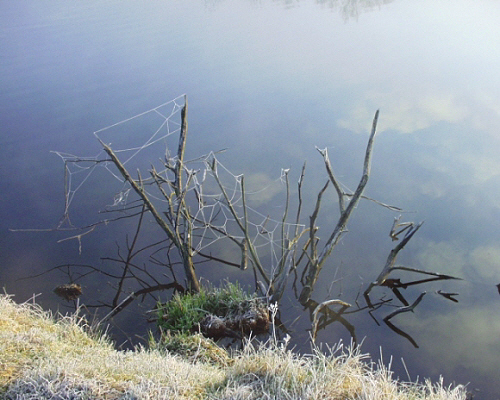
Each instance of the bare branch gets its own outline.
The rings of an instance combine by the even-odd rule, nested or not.
[[[390,273],[395,269],[394,265],[398,254],[418,230],[422,226],[423,222],[422,222],[417,225],[410,228],[403,239],[390,253],[388,257],[385,265],[383,269],[375,281],[370,283],[370,284],[363,294],[368,304],[371,304],[369,297],[369,293],[374,286],[382,285],[387,278]],[[396,267],[400,269],[403,267]],[[415,271],[418,272],[423,272],[421,271]]]
[[[393,324],[389,320],[395,316],[402,313],[407,312],[413,312],[416,306],[420,303],[426,292],[422,292],[412,305],[401,307],[389,314],[383,319],[386,324],[394,331],[402,336],[406,338],[417,348],[419,347],[413,338],[405,332],[398,328]]]
[[[318,326],[319,319],[318,318],[318,314],[321,309],[325,307],[327,307],[333,304],[337,304],[342,305],[342,310],[344,310],[352,306],[350,304],[345,302],[338,299],[332,299],[323,302],[316,307],[313,312],[312,335],[313,340],[317,339],[316,338]]]
[[[368,142],[366,150],[362,177],[354,194],[348,205],[341,214],[337,223],[332,233],[318,257],[316,262],[310,266],[305,285],[300,293],[299,300],[302,304],[306,303],[310,298],[315,284],[324,263],[337,243],[343,233],[352,212],[358,204],[369,178],[373,145],[375,137],[378,118],[379,114],[379,110],[377,110],[373,120],[371,133]]]
[[[184,164],[183,163],[186,143],[187,135],[187,109],[188,105],[187,100],[187,96],[184,96],[184,100],[185,104],[181,111],[181,128],[177,156],[177,163],[175,167],[175,178],[174,189],[176,190],[176,194],[179,198],[182,188],[182,172]]]
[[[142,225],[143,217],[146,210],[145,203],[143,206],[132,242],[130,246],[128,246],[127,256],[124,267],[123,266],[122,276],[118,284],[118,288],[112,302],[114,308],[117,306],[119,298],[123,288],[123,284],[125,280],[132,260],[134,256],[134,249],[137,242]]]
[[[246,213],[247,211],[245,195],[244,177],[242,175],[240,182],[242,197],[244,217],[243,216],[244,222],[242,223],[239,216],[234,207],[221,181],[217,171],[217,161],[214,156],[210,165],[213,177],[216,181],[230,211],[233,216],[235,221],[245,237],[246,243],[254,264],[259,271],[268,286],[270,284],[270,280],[260,262],[257,252],[250,239],[247,224],[247,217]]]
[[[330,161],[328,156],[328,152],[327,148],[323,149],[316,147],[317,151],[322,155],[328,175],[336,190],[337,191],[340,214],[341,214],[345,211],[344,192],[341,188],[339,183],[335,177],[333,173]]]
[[[89,234],[90,233],[94,230],[96,226],[94,225],[88,230],[87,231],[77,235],[61,239],[57,241],[57,243],[61,243],[61,242],[73,239],[77,239],[79,244],[79,254],[81,254],[82,250],[81,238],[85,235]]]
[[[154,286],[147,287],[131,293],[118,305],[111,310],[99,323],[99,325],[116,315],[132,302],[132,301],[139,296],[157,291],[171,289],[177,290],[182,292],[185,290],[176,282],[166,284],[162,284]]]
[[[179,236],[177,236],[162,218],[152,203],[143,187],[141,186],[133,179],[110,147],[103,142],[99,137],[99,141],[108,155],[109,155],[123,177],[129,183],[145,204],[148,209],[152,214],[155,220],[160,227],[167,235],[169,239],[173,242],[180,253],[183,260],[184,268],[190,289],[194,291],[199,291],[200,289],[199,283],[195,273],[194,267],[190,253]]]

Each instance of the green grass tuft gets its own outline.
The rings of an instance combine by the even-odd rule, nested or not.
[[[249,310],[267,308],[255,295],[248,294],[237,284],[227,283],[223,288],[204,288],[198,293],[175,294],[169,302],[157,305],[158,326],[163,332],[178,333],[188,333],[198,331],[200,322],[208,315],[212,315],[223,318],[232,318],[243,315]]]

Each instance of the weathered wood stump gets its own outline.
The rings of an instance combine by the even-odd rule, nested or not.
[[[205,317],[200,323],[200,329],[203,335],[215,340],[227,337],[240,338],[251,333],[256,334],[264,333],[268,331],[270,323],[267,307],[263,307],[259,308],[254,308],[250,309],[243,314],[231,315],[220,317],[210,314]]]

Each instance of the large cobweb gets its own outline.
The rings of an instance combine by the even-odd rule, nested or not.
[[[175,178],[173,171],[178,162],[178,149],[181,130],[181,112],[186,103],[186,95],[181,96],[94,132],[97,139],[110,147],[133,178],[141,183],[149,198],[160,212],[168,208],[168,199],[185,199],[191,216],[189,222],[193,233],[192,244],[193,256],[211,254],[213,259],[217,259],[215,250],[220,242],[230,237],[233,242],[244,243],[245,239],[239,223],[244,219],[252,246],[265,258],[271,274],[282,258],[289,238],[295,237],[302,225],[286,222],[282,206],[278,215],[268,213],[266,208],[261,206],[253,208],[251,204],[260,204],[259,200],[266,191],[279,189],[282,193],[287,193],[288,171],[283,169],[280,175],[267,186],[245,192],[245,203],[242,194],[241,175],[235,175],[219,159],[223,150],[209,152],[191,160],[183,160],[185,192],[179,195],[171,185],[166,184],[160,190],[150,173],[153,168],[164,182],[172,182]],[[75,199],[81,194],[92,175],[99,174],[99,186],[107,196],[106,210],[127,210],[138,202],[138,198],[130,184],[123,177],[105,151],[101,151],[95,157],[81,157],[61,152],[55,152],[65,163],[65,211],[59,227],[73,226],[69,216],[79,212],[74,205]],[[232,260],[233,264],[245,269],[248,256],[244,251],[240,260]],[[99,224],[109,222],[101,220],[87,225],[84,234],[91,232]],[[213,175],[214,165],[227,196],[224,196]],[[230,205],[237,213],[239,222],[230,209]],[[78,238],[81,247],[81,234]]]

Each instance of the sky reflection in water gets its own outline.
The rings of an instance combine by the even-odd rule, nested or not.
[[[278,181],[281,168],[292,168],[291,179],[298,177],[303,160],[308,159],[307,181],[313,198],[326,176],[314,146],[328,147],[334,170],[345,185],[353,189],[359,178],[368,131],[376,108],[381,110],[379,133],[375,146],[372,173],[366,195],[414,212],[403,217],[426,222],[397,260],[405,265],[460,276],[465,280],[425,287],[429,293],[414,313],[398,316],[399,326],[412,333],[421,348],[416,350],[384,327],[360,320],[358,336],[368,335],[365,350],[375,353],[382,342],[385,354],[403,355],[411,373],[427,376],[443,373],[447,378],[486,387],[495,380],[500,351],[497,284],[500,280],[500,133],[500,4],[492,1],[462,1],[444,5],[436,1],[375,3],[376,7],[360,7],[358,18],[349,18],[332,2],[243,1],[220,2],[76,3],[3,2],[0,6],[3,58],[1,66],[2,145],[1,176],[3,221],[1,282],[10,291],[25,297],[42,290],[41,300],[55,305],[48,290],[54,282],[15,282],[21,264],[38,273],[66,261],[75,248],[57,246],[53,235],[8,233],[6,228],[54,226],[62,212],[62,165],[50,150],[68,151],[80,155],[95,155],[100,151],[92,132],[187,92],[190,103],[190,156],[229,147],[222,160],[234,173],[242,173],[257,187]],[[344,276],[343,293],[357,292],[361,280],[365,285],[377,276],[392,245],[387,235],[394,215],[369,202],[359,204],[346,236],[320,279],[331,283],[337,270]],[[87,251],[98,257],[113,248],[113,238],[84,244]],[[319,333],[320,340],[333,342],[346,332],[333,326]],[[439,288],[460,293],[458,306],[432,293]],[[84,201],[82,211],[89,214],[95,210],[93,201]],[[267,192],[271,205],[281,197],[275,189]],[[327,297],[328,287],[316,291],[318,301]],[[335,296],[341,290],[335,286],[329,295]],[[324,216],[325,227],[334,217]],[[95,191],[93,199],[97,205],[100,194]]]

